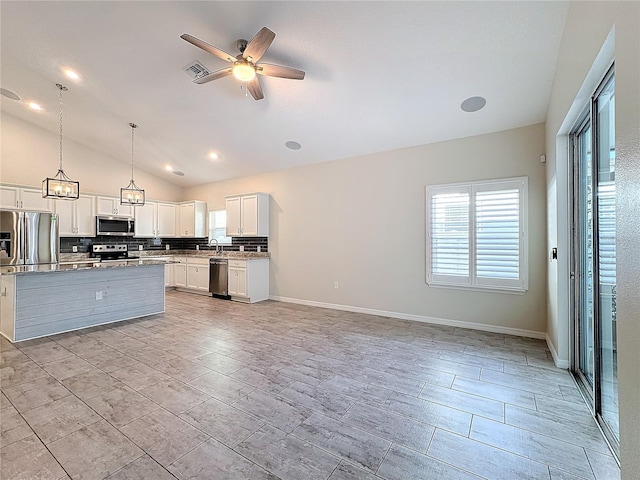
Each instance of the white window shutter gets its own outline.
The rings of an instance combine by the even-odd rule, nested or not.
[[[470,281],[470,192],[468,188],[435,188],[429,191],[428,196],[430,248],[427,252],[430,262],[430,267],[428,274],[431,280],[436,282],[468,285]]]
[[[493,289],[518,292],[526,291],[528,287],[527,234],[527,210],[528,182],[526,177],[434,186],[427,186],[427,281],[430,285],[485,289]]]
[[[520,272],[520,239],[521,235],[520,220],[520,206],[519,189],[509,189],[477,192],[475,197],[476,227],[476,280],[479,285],[509,284],[519,280]]]

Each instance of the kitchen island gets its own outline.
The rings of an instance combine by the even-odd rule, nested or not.
[[[142,260],[117,262],[60,264],[0,267],[0,333],[10,341],[15,342],[164,312],[165,306],[164,261]]]

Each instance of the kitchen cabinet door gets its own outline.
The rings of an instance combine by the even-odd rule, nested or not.
[[[247,297],[247,268],[242,268],[230,267],[228,271],[229,276],[228,289],[228,294],[232,296],[243,297]]]
[[[86,236],[91,237],[95,236],[95,211],[94,196],[81,196],[76,200],[54,200],[55,212],[59,217],[59,235],[62,237],[77,237]]]
[[[177,264],[173,264],[174,268],[174,272],[173,281],[175,287],[187,287],[187,263],[179,263]]]
[[[157,203],[153,202],[147,202],[142,206],[138,206],[134,207],[135,213],[134,212],[135,224],[135,237],[153,237],[157,236]]]
[[[199,265],[197,270],[197,274],[196,287],[198,290],[205,291],[209,292],[209,265],[207,264],[205,265]]]
[[[227,236],[236,237],[240,236],[263,237],[267,237],[269,228],[269,195],[261,193],[243,195],[226,197],[227,223]]]
[[[0,186],[0,208],[29,210],[32,211],[44,211],[53,212],[53,206],[52,200],[48,198],[42,198],[42,192],[38,189],[26,189],[18,187],[4,186]]]
[[[37,189],[20,189],[20,208],[26,210],[45,211],[52,212],[53,208],[51,199],[42,197],[42,191]]]
[[[163,237],[177,237],[177,206],[173,204],[158,203],[157,208],[157,228],[158,236]]]
[[[258,199],[257,195],[246,196],[241,197],[241,232],[242,236],[258,236]]]
[[[96,215],[113,215],[127,217],[134,217],[133,207],[129,205],[121,205],[119,197],[104,197],[98,196],[96,199]]]
[[[200,238],[207,236],[206,226],[207,206],[206,202],[198,201],[183,202],[179,206],[178,214],[179,218],[179,236],[183,237]]]
[[[174,270],[175,272],[174,264],[166,264],[165,267],[165,287],[171,287],[175,286],[174,277]]]
[[[231,197],[226,199],[226,209],[227,219],[226,234],[228,237],[241,236],[241,204],[240,197]]]
[[[0,208],[6,209],[13,209],[20,208],[19,197],[19,189],[15,187],[5,186],[0,186]]]
[[[95,236],[96,234],[95,204],[93,196],[85,196],[81,195],[76,201],[71,201],[71,203],[75,204],[75,220],[76,236]]]
[[[55,213],[58,214],[59,234],[62,237],[76,236],[74,217],[74,208],[73,201],[55,200]]]

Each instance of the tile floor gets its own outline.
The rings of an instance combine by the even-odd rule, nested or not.
[[[555,369],[543,341],[275,302],[246,305],[186,293],[168,292],[166,314],[12,345],[5,340],[1,341],[0,447],[1,479],[221,479],[346,480],[491,479],[520,480],[619,479],[619,470],[567,371]]]

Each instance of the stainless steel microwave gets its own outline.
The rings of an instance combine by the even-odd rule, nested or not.
[[[107,216],[96,216],[96,235],[117,236],[134,236],[135,231],[134,228],[134,219],[129,217]]]

